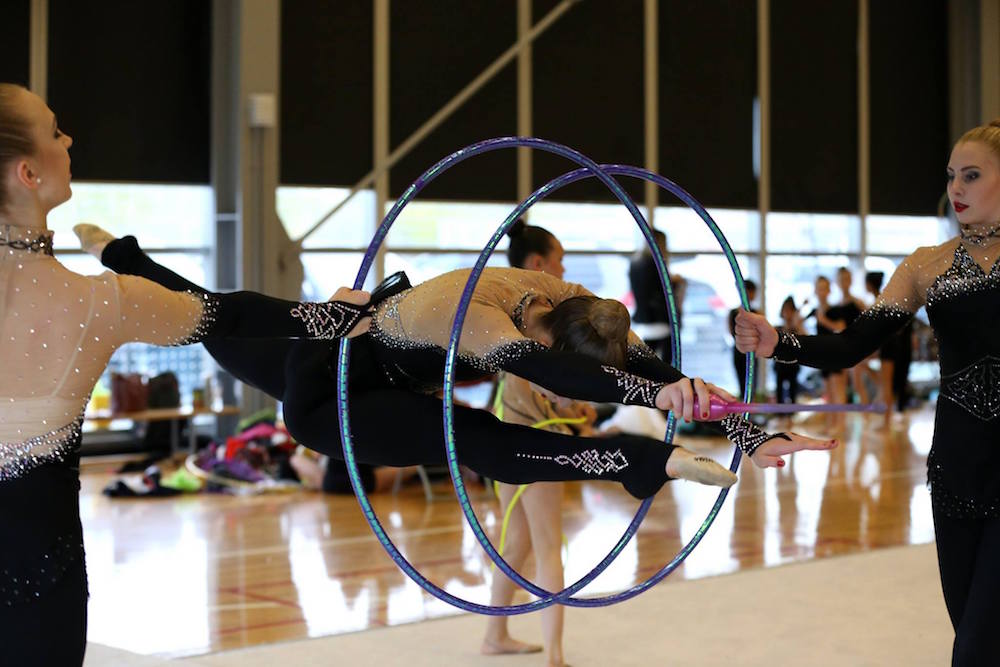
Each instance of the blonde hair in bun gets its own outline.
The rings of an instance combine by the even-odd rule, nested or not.
[[[976,142],[981,143],[990,148],[997,160],[1000,160],[1000,118],[996,118],[987,124],[973,128],[964,133],[955,144],[971,142]]]

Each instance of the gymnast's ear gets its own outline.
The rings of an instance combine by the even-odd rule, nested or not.
[[[523,268],[534,271],[541,271],[544,267],[544,257],[537,253],[530,253],[525,258],[523,262]]]

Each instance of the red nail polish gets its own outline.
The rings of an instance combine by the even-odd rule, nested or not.
[[[781,459],[778,460],[777,465],[778,467],[782,467],[785,465],[785,461]]]

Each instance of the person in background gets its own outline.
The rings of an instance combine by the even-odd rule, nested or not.
[[[882,344],[878,352],[880,363],[877,385],[879,386],[882,400],[886,405],[883,427],[890,427],[893,412],[897,404],[902,402],[899,397],[905,393],[905,385],[908,372],[908,359],[912,357],[912,322],[908,322],[901,330]],[[868,292],[877,300],[881,293],[884,276],[884,272],[867,272],[865,281]],[[897,362],[905,368],[902,377],[902,387],[899,387],[899,374],[896,369]]]
[[[841,301],[827,311],[827,316],[830,320],[838,322],[836,331],[840,331],[853,324],[866,308],[865,302],[851,293],[853,281],[852,273],[848,267],[842,266],[837,270],[836,277],[837,283],[841,293]],[[870,396],[864,381],[864,371],[867,365],[862,362],[840,375],[830,376],[834,385],[832,402],[843,403],[849,400],[848,392],[850,383],[860,403],[870,403]]]
[[[830,280],[824,276],[818,276],[815,281],[814,292],[816,299],[816,306],[805,316],[804,320],[815,319],[815,329],[817,335],[826,335],[841,331],[844,327],[843,322],[829,318],[829,313],[832,307],[829,301],[831,286]],[[846,372],[842,370],[820,369],[820,373],[823,380],[823,395],[828,402],[846,402]],[[828,429],[842,430],[846,423],[844,414],[827,414],[826,425]]]
[[[502,514],[509,517],[502,556],[518,572],[533,550],[535,560],[535,583],[546,590],[560,590],[565,586],[562,558],[562,504],[565,484],[561,482],[538,482],[526,486],[518,497],[519,485],[496,483]],[[595,412],[589,403],[564,400],[560,406],[533,389],[530,382],[506,372],[499,378],[493,405],[496,416],[506,422],[530,426],[547,422],[546,430],[567,434],[588,434]],[[555,236],[543,228],[518,221],[509,231],[508,261],[512,267],[536,270],[561,279],[564,274],[562,245]],[[543,647],[522,642],[509,636],[508,616],[489,616],[480,652],[489,655],[514,654],[541,652]],[[544,645],[549,665],[564,665],[563,645],[564,609],[563,605],[553,605],[540,612]],[[490,605],[510,605],[518,586],[495,568],[491,586]],[[576,428],[565,421],[582,415],[587,420]]]
[[[774,363],[776,379],[776,399],[778,403],[796,403],[799,387],[798,378],[800,367],[797,363],[786,364],[781,363]],[[779,330],[799,335],[804,334],[801,317],[792,296],[788,296],[782,304],[781,311],[782,325]]]
[[[342,461],[318,454],[300,445],[290,459],[289,464],[305,488],[312,490],[318,490],[328,494],[349,495],[354,494],[350,481],[347,465]],[[417,465],[398,468],[357,463],[364,490],[368,494],[386,492],[392,490],[397,481],[402,481],[417,474]]]
[[[670,320],[667,304],[654,257],[649,247],[645,245],[641,250],[635,253],[631,260],[629,270],[629,280],[635,303],[635,311],[632,316],[633,328],[643,341],[663,360],[670,360]],[[659,250],[666,257],[666,235],[662,231],[653,229],[653,235]],[[680,282],[675,282],[675,277],[671,276],[671,285],[675,291],[675,304],[679,310],[682,299],[677,293]]]

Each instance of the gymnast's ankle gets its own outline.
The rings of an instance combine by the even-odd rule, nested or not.
[[[99,257],[104,266],[118,273],[133,273],[136,267],[138,258],[142,256],[142,251],[135,236],[130,235],[121,238],[115,239],[107,243]]]
[[[85,223],[74,225],[73,230],[80,241],[81,249],[100,260],[102,252],[108,243],[116,239],[115,237],[107,231],[96,225]]]

